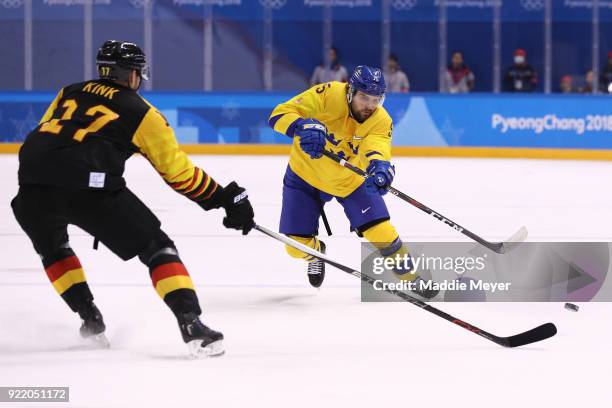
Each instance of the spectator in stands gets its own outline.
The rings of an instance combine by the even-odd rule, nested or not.
[[[322,83],[333,81],[347,82],[348,78],[348,73],[345,67],[339,62],[339,53],[335,47],[331,47],[328,51],[328,56],[330,65],[326,67],[325,62],[315,68],[310,81],[311,86]]]
[[[399,64],[399,61],[396,55],[391,54],[388,59],[387,63],[387,67],[384,72],[384,76],[387,87],[387,92],[394,93],[408,93],[410,84],[407,76],[401,68]]]
[[[566,75],[561,78],[560,85],[560,92],[563,93],[572,93],[574,90],[573,85],[573,81],[572,76],[568,75]]]
[[[473,73],[464,62],[463,56],[461,52],[454,52],[444,78],[444,82],[442,91],[452,93],[470,93],[474,86],[475,78]]]
[[[581,93],[589,94],[593,93],[593,81],[594,77],[593,72],[592,70],[588,70],[585,76],[585,82],[584,86],[580,87],[578,91]]]
[[[608,59],[607,64],[602,70],[600,76],[600,84],[601,88],[604,93],[612,93],[612,51],[608,51]]]
[[[505,90],[511,92],[531,92],[535,90],[538,80],[536,71],[527,62],[527,54],[525,50],[519,48],[514,51],[514,63],[508,70],[505,77]]]

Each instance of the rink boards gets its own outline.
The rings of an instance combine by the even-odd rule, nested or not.
[[[612,158],[612,111],[606,95],[534,95],[482,94],[460,95],[436,94],[392,95],[385,100],[385,107],[394,120],[393,146],[396,156],[411,156],[587,159],[608,160]],[[275,105],[292,97],[290,93],[155,93],[145,93],[145,98],[160,110],[174,129],[179,141],[189,153],[210,154],[287,154],[291,139],[272,130],[267,124],[268,116]],[[0,142],[0,152],[14,153],[29,131],[35,127],[53,97],[53,93],[0,93]]]

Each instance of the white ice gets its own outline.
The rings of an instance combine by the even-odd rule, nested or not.
[[[8,202],[16,192],[17,156],[0,156],[0,254],[0,386],[70,386],[70,407],[248,407],[374,407],[378,406],[423,407],[609,407],[612,354],[611,303],[582,303],[580,313],[568,312],[559,303],[465,304],[436,303],[438,307],[498,335],[512,335],[550,320],[558,325],[557,337],[520,349],[504,349],[407,303],[360,303],[359,279],[329,267],[323,290],[309,288],[303,264],[286,256],[282,245],[254,231],[246,237],[221,227],[221,212],[206,212],[169,189],[144,159],[132,158],[125,173],[129,186],[154,210],[177,245],[195,283],[205,311],[204,322],[225,333],[227,353],[223,358],[189,361],[174,319],[153,290],[146,269],[136,260],[124,263],[103,247],[94,252],[91,237],[76,228],[70,230],[72,246],[82,261],[98,305],[106,318],[111,350],[83,350],[78,337],[79,322],[52,289],[29,242],[13,218]],[[395,186],[489,240],[503,240],[524,224],[529,228],[529,240],[612,241],[612,163],[525,160],[398,158]],[[277,230],[286,156],[195,156],[193,160],[224,184],[236,180],[248,188],[259,223]],[[392,196],[385,198],[402,239],[415,241],[464,239],[458,233]],[[359,268],[360,239],[348,232],[348,224],[338,203],[331,203],[327,212],[335,235],[326,239],[329,256]]]

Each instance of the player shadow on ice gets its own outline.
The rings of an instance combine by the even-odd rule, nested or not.
[[[295,307],[308,307],[312,306],[308,303],[295,303],[294,301],[302,299],[308,299],[316,297],[316,293],[309,293],[307,294],[292,294],[282,295],[268,296],[263,298],[256,301],[256,303],[261,304],[277,304],[282,303],[286,306]]]
[[[135,349],[131,350],[124,348],[121,350],[124,352],[129,352],[131,356],[136,356],[142,358],[146,360],[171,361],[179,362],[192,361],[202,361],[202,359],[192,357],[189,354],[182,350],[178,350],[174,352],[164,352],[144,351]],[[207,361],[215,360],[219,359],[223,361],[227,353],[224,353],[221,355],[208,356]]]

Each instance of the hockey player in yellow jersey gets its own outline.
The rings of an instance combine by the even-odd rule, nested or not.
[[[384,257],[407,253],[393,225],[382,197],[394,179],[395,171],[391,162],[392,119],[383,106],[386,86],[381,69],[358,65],[348,83],[330,82],[316,86],[277,106],[271,114],[269,121],[274,130],[293,138],[289,162],[283,181],[283,198],[280,225],[280,232],[308,246],[325,252],[325,244],[317,238],[319,221],[324,204],[334,198],[342,205],[353,230],[377,246]],[[292,257],[305,259],[308,263],[308,275],[311,285],[319,288],[324,278],[324,263],[305,253],[287,246],[287,251]],[[351,171],[322,156],[323,148],[332,151],[368,173],[369,177],[365,180]],[[410,267],[402,271],[397,271],[403,279],[411,280],[417,278]]]
[[[207,327],[200,321],[201,310],[192,280],[173,242],[161,228],[161,223],[146,205],[127,188],[123,175],[125,161],[135,153],[140,153],[149,161],[169,186],[205,210],[222,208],[227,212],[222,225],[248,233],[253,226],[253,211],[245,190],[233,182],[223,187],[201,168],[197,167],[179,147],[172,129],[160,112],[137,93],[142,80],[148,80],[148,68],[143,51],[132,42],[106,41],[97,54],[98,79],[69,85],[61,89],[36,128],[28,135],[19,153],[19,192],[11,203],[16,219],[32,241],[35,250],[40,256],[47,275],[54,288],[68,305],[82,320],[81,335],[106,345],[105,324],[101,313],[96,306],[80,262],[69,243],[67,224],[78,225],[125,261],[137,256],[148,268],[153,287],[177,318],[182,337],[195,357],[223,354],[222,334]],[[135,315],[134,322],[139,325],[140,319]]]

